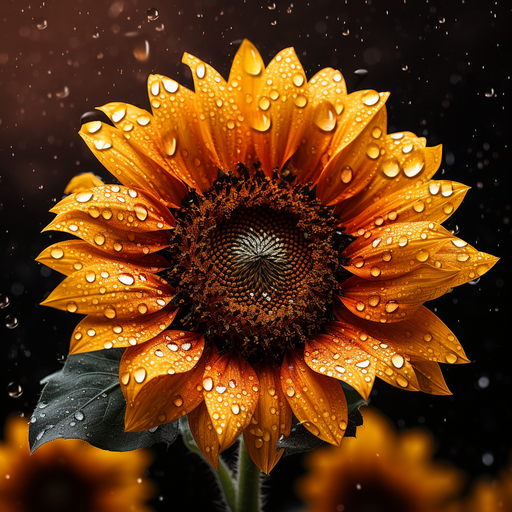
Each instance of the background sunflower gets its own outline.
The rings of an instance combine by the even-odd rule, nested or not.
[[[206,60],[226,76],[238,44],[245,36],[256,44],[267,63],[283,47],[294,46],[309,77],[326,65],[341,68],[351,91],[364,88],[391,91],[388,107],[390,131],[407,129],[427,137],[429,146],[444,144],[443,163],[438,175],[473,187],[448,226],[477,248],[501,257],[504,261],[489,273],[487,281],[459,288],[429,305],[456,332],[473,364],[444,370],[453,397],[434,397],[396,391],[378,382],[371,397],[399,427],[428,424],[440,440],[438,455],[475,474],[494,471],[506,462],[507,438],[512,423],[511,412],[503,406],[502,396],[510,396],[511,387],[503,327],[511,305],[507,266],[510,256],[510,174],[506,171],[510,131],[504,95],[510,74],[505,53],[511,14],[503,7],[468,1],[445,8],[430,4],[341,5],[337,2],[244,4],[211,0],[170,6],[165,1],[143,6],[120,0],[84,6],[57,1],[45,6],[3,2],[0,14],[0,86],[2,91],[0,167],[2,171],[2,302],[2,359],[9,362],[2,376],[6,411],[20,411],[28,415],[34,408],[40,388],[38,380],[59,368],[77,319],[37,306],[42,296],[61,280],[59,275],[35,264],[32,260],[44,247],[62,239],[54,233],[37,234],[53,217],[44,211],[62,196],[62,186],[75,174],[88,170],[109,177],[77,137],[80,116],[111,97],[148,108],[144,84],[148,73],[162,73],[190,86],[191,77],[179,61],[184,50]],[[203,482],[208,471],[190,457],[182,459],[183,449],[179,442],[158,457],[151,474],[163,482],[173,481],[154,503],[168,509],[170,500],[193,500],[198,506],[210,504],[215,493],[197,495],[197,482]],[[300,469],[297,458],[286,458],[274,471],[269,492],[268,510],[280,510],[294,503],[289,482]]]

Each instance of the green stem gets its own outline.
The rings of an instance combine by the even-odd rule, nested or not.
[[[243,438],[240,438],[239,460],[238,483],[238,494],[235,512],[260,512],[260,470],[252,461],[246,448]]]
[[[218,485],[222,490],[227,503],[232,512],[236,512],[236,493],[232,474],[222,459],[219,456],[218,463],[218,471],[216,471],[204,457],[201,451],[197,446],[188,425],[188,421],[184,418],[180,418],[180,429],[183,441],[187,448],[201,457],[212,471]]]

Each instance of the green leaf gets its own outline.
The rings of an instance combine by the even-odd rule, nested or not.
[[[149,446],[158,442],[170,444],[176,439],[178,432],[178,421],[140,432],[124,432],[124,420],[126,403],[119,384],[119,362],[125,349],[111,349],[69,356],[62,370],[48,376],[41,382],[44,386],[41,396],[29,424],[29,441],[31,453],[47,442],[60,438],[69,439],[82,439],[96,447],[112,451],[127,451]]]

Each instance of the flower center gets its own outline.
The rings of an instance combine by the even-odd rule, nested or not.
[[[302,232],[297,227],[297,217],[287,212],[277,212],[269,207],[244,208],[240,206],[229,219],[223,222],[213,236],[212,247],[222,277],[221,282],[231,298],[245,308],[255,305],[268,312],[274,308],[293,303],[303,279],[311,265],[311,260],[308,248]]]
[[[285,349],[303,345],[306,335],[322,330],[323,325],[332,318],[332,295],[341,293],[340,283],[346,278],[339,253],[351,240],[336,229],[337,217],[330,208],[321,205],[308,185],[295,185],[277,177],[269,178],[257,170],[250,173],[246,167],[239,165],[238,176],[228,174],[218,179],[201,197],[192,190],[176,214],[177,224],[172,233],[170,251],[174,266],[167,276],[179,292],[172,301],[180,307],[180,318],[184,327],[203,332],[215,342],[221,353],[235,347],[253,363],[268,356],[280,361]]]

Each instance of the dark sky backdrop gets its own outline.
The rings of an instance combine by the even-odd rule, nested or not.
[[[34,258],[46,246],[62,238],[59,234],[39,232],[54,216],[48,212],[73,175],[91,170],[109,181],[109,173],[100,166],[77,134],[82,114],[110,101],[125,101],[149,109],[145,83],[148,74],[158,71],[191,87],[190,72],[180,61],[184,50],[208,62],[227,77],[233,55],[244,36],[257,45],[266,63],[282,48],[294,45],[309,77],[325,66],[337,67],[344,73],[350,91],[366,88],[392,92],[388,104],[389,131],[408,130],[427,137],[430,147],[443,142],[443,162],[437,175],[472,186],[462,206],[445,225],[477,248],[502,257],[501,262],[478,282],[457,288],[452,293],[427,304],[453,329],[473,364],[443,369],[454,397],[436,397],[401,391],[378,381],[371,398],[373,405],[385,412],[398,427],[426,426],[437,436],[439,458],[448,459],[474,476],[485,471],[494,474],[509,459],[512,424],[510,401],[512,390],[510,366],[511,262],[511,238],[510,101],[510,10],[505,1],[315,1],[273,2],[206,0],[171,1],[97,0],[0,1],[0,139],[1,305],[10,304],[0,310],[2,419],[12,411],[30,415],[40,390],[39,379],[60,368],[77,317],[37,305],[62,277],[34,262]],[[161,486],[155,509],[181,511],[184,498],[192,508],[207,510],[211,497],[204,483],[207,473],[178,441],[167,451],[161,451],[151,474]],[[292,481],[301,470],[300,457],[292,457],[279,463],[270,482],[268,511],[283,510],[293,502]],[[24,394],[14,399],[7,394],[20,384]],[[156,7],[159,18],[149,22],[146,10]],[[362,67],[369,73],[362,83],[354,72]],[[491,454],[494,462],[487,467],[482,455]]]

